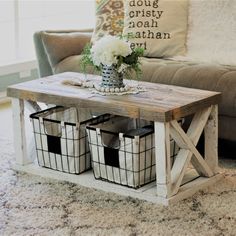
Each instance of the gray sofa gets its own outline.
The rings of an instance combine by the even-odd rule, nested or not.
[[[219,138],[235,142],[236,140],[236,66],[226,66],[215,64],[210,64],[194,62],[183,62],[158,58],[142,58],[142,68],[143,72],[141,80],[159,83],[176,85],[180,86],[217,91],[222,92],[222,99],[219,105]],[[40,76],[42,77],[67,71],[81,72],[80,62],[81,58],[81,53],[85,44],[90,42],[91,34],[92,30],[85,30],[83,31],[42,31],[34,33],[34,40]],[[94,72],[90,69],[88,69],[90,73]]]

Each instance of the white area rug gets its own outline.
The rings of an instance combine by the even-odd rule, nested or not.
[[[25,174],[17,173],[11,169],[11,164],[13,160],[13,150],[11,142],[0,138],[0,236],[19,236],[38,235],[42,236],[53,235],[59,236],[88,235],[170,235],[208,235],[236,235],[236,160],[221,160],[221,171],[224,171],[224,178],[215,185],[171,207],[164,207],[143,201],[90,189],[66,182],[58,182],[53,180]]]

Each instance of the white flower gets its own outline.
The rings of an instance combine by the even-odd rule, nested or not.
[[[99,66],[102,64],[110,66],[113,65],[111,64],[116,65],[118,62],[118,56],[126,57],[132,53],[132,50],[130,46],[130,43],[122,39],[118,38],[114,36],[109,35],[104,37],[99,40],[92,46],[91,51],[93,63],[97,66]]]
[[[118,72],[121,73],[126,71],[126,70],[129,66],[130,65],[124,63],[122,64],[121,65],[118,69]]]

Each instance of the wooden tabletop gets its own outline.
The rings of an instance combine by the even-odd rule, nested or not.
[[[63,73],[10,86],[7,90],[7,95],[11,97],[57,105],[67,106],[78,106],[82,108],[89,108],[95,111],[103,112],[143,119],[164,122],[183,117],[194,113],[198,110],[202,109],[211,105],[217,104],[220,100],[220,93],[210,91],[180,87],[154,83],[143,82],[139,82],[140,86],[144,87],[147,91],[134,94],[118,96],[114,95],[105,96],[98,94],[93,94],[89,89],[76,86],[72,86],[63,84],[63,81],[77,78],[82,79],[86,78],[82,74],[70,72]],[[98,81],[102,78],[98,76],[88,75],[88,79],[92,81]]]

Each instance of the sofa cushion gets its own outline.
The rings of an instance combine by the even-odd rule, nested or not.
[[[146,58],[142,58],[141,62],[143,71],[142,80],[150,82],[154,82],[166,84],[169,84],[186,87],[202,89],[215,91],[222,92],[222,99],[219,108],[219,114],[228,116],[236,117],[236,67],[230,66],[223,66],[215,64],[210,64],[204,63],[200,64],[196,62],[181,62],[170,60]],[[55,68],[55,73],[59,73],[67,71],[82,72],[80,65],[81,55],[69,57],[59,63]],[[95,73],[91,67],[87,69],[89,73]]]
[[[236,40],[235,42],[236,34],[236,19],[235,15],[236,9],[236,0],[191,0],[189,8],[188,30],[187,43],[187,52],[186,57],[182,60],[196,60],[204,62],[211,62],[228,65],[236,65],[235,55],[236,53]]]
[[[125,0],[124,3],[125,14],[123,36],[132,35],[130,39],[132,48],[139,46],[145,48],[144,55],[150,57],[170,57],[178,55],[185,55],[185,48],[187,31],[188,11],[188,0],[151,0],[147,1],[133,0]]]
[[[97,40],[103,36],[108,34],[113,35],[121,35],[123,30],[124,18],[124,11],[123,0],[97,0],[96,3],[96,23],[94,31],[92,37],[91,41],[93,42]]]

